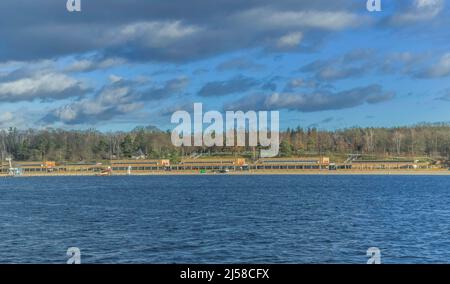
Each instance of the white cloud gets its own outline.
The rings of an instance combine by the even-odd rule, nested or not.
[[[4,110],[0,111],[0,130],[10,128],[8,127],[26,128],[30,126],[30,121],[35,121],[35,112],[32,110],[21,107],[20,108],[16,108],[12,110],[8,110],[6,111]]]
[[[113,83],[115,83],[121,81],[123,78],[119,76],[112,74],[109,76],[109,80]]]
[[[436,17],[443,9],[445,4],[443,0],[415,0],[410,8],[404,13],[400,13],[392,19],[395,24],[404,24],[414,22],[425,21],[430,20]]]
[[[440,58],[438,62],[431,67],[420,74],[419,73],[419,77],[433,78],[440,77],[445,77],[450,75],[450,53],[446,53]]]
[[[14,118],[14,115],[10,112],[0,112],[0,125],[4,125],[3,124],[12,122]]]
[[[287,84],[285,88],[285,90],[289,92],[298,88],[312,88],[317,87],[317,83],[313,80],[307,80],[300,78],[293,78],[295,79],[291,79]]]
[[[306,82],[302,79],[292,79],[289,84],[291,87],[295,88],[303,86],[305,83]]]
[[[147,47],[156,48],[161,48],[193,35],[201,31],[201,28],[193,25],[184,25],[179,21],[163,21],[165,22],[157,21],[141,22],[126,25],[114,30],[110,31],[107,36],[106,41],[112,44],[120,44],[131,41],[139,41]]]
[[[236,15],[235,18],[244,24],[258,29],[267,30],[271,30],[295,28],[315,28],[327,30],[340,30],[345,28],[354,26],[364,20],[360,16],[346,11],[317,11],[313,10],[309,11],[277,11],[266,8],[257,8],[245,11]]]
[[[415,0],[414,5],[417,9],[428,9],[434,12],[438,12],[443,9],[444,1],[442,0]]]
[[[5,101],[11,101],[32,100],[37,98],[44,99],[66,98],[69,95],[79,95],[84,91],[88,89],[82,82],[76,79],[60,73],[37,73],[29,77],[20,78],[15,80],[3,82],[0,83],[0,100]]]
[[[294,32],[287,34],[279,38],[277,42],[277,47],[282,48],[293,48],[298,46],[302,40],[303,38],[303,34],[300,32]]]
[[[126,60],[121,58],[107,58],[102,60],[98,61],[94,59],[84,59],[78,60],[69,65],[66,69],[66,71],[71,72],[82,72],[95,70],[100,69],[105,69],[117,66],[126,63]]]

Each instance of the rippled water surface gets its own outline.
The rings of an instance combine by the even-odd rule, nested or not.
[[[382,263],[419,263],[450,262],[450,177],[426,176],[223,176],[44,177],[28,178],[4,178],[0,180],[0,263],[65,263],[67,247],[80,247],[83,263],[326,263],[363,263],[367,262],[366,250],[370,247],[380,247]]]

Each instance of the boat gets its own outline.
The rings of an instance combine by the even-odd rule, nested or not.
[[[112,175],[112,171],[111,167],[108,167],[108,168],[101,171],[100,173],[96,174],[96,176],[110,176]]]

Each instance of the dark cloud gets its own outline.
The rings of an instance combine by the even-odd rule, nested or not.
[[[243,76],[216,78],[212,71],[221,71],[258,70],[265,67],[259,63],[270,64],[267,59],[279,60],[289,52],[319,51],[330,38],[330,34],[355,28],[358,36],[365,32],[375,31],[374,26],[382,17],[389,26],[387,40],[394,39],[403,26],[435,19],[442,14],[443,0],[402,1],[408,4],[396,4],[395,16],[389,16],[370,14],[365,11],[365,1],[330,0],[285,0],[281,1],[259,0],[192,0],[154,1],[134,0],[82,1],[83,13],[68,13],[65,9],[65,0],[2,0],[0,4],[0,51],[0,102],[61,100],[71,98],[73,102],[51,111],[44,119],[49,122],[62,122],[68,124],[93,123],[132,113],[151,103],[162,104],[164,99],[185,92],[189,82],[189,78],[176,76],[192,72],[194,76],[210,71],[204,85],[193,84],[201,97],[224,96],[230,94],[246,94],[260,90],[271,95],[251,95],[233,104],[245,108],[285,108],[304,112],[348,108],[359,105],[378,103],[391,99],[394,93],[385,92],[377,85],[337,92],[331,85],[335,81],[373,74],[399,74],[422,79],[446,77],[450,75],[450,58],[449,54],[425,56],[406,52],[391,53],[370,49],[357,49],[341,56],[314,61],[302,67],[298,78],[287,82],[288,78],[252,78]],[[100,84],[109,69],[120,65],[119,73],[133,74],[147,68],[158,71],[148,74],[174,78],[163,82],[129,81],[113,76],[110,84],[95,86],[100,91],[93,91],[79,76],[89,76],[90,82]],[[209,62],[199,62],[205,69],[186,63],[219,55],[223,58],[244,53],[252,57],[239,56],[211,67]],[[431,33],[427,36],[421,32],[421,39],[439,38],[444,43],[446,37],[439,33]],[[17,61],[27,65],[39,66],[34,69],[19,67],[3,66]],[[278,71],[285,76],[290,63],[277,70],[266,70],[273,76]],[[429,29],[435,31],[449,25],[435,25]],[[96,70],[103,70],[97,74],[79,74]],[[330,54],[326,49],[314,54]],[[394,49],[409,48],[406,44]],[[3,120],[8,120],[10,115],[4,115]],[[344,39],[352,37],[349,32]],[[338,52],[343,47],[338,43]],[[166,104],[175,104],[173,99]]]
[[[377,66],[374,60],[375,56],[375,52],[370,49],[357,49],[336,58],[324,60],[316,60],[300,68],[299,71],[311,74],[319,81],[330,81],[339,80],[363,76],[372,70]]]
[[[329,81],[338,80],[363,76],[366,72],[368,70],[363,67],[355,67],[341,68],[337,68],[330,66],[319,67],[316,74],[316,78],[320,80],[324,80]],[[312,69],[309,69],[309,66],[301,71],[312,71]]]
[[[446,101],[446,102],[450,102],[450,94],[449,94],[439,97],[439,100]]]
[[[225,109],[252,110],[279,110],[284,109],[305,112],[312,112],[328,110],[335,110],[351,108],[364,104],[375,104],[392,99],[394,96],[394,92],[385,92],[380,85],[368,85],[370,86],[355,88],[350,90],[338,92],[322,91],[317,91],[313,93],[298,94],[286,93],[276,93],[269,95],[253,95],[247,96],[237,101],[226,106]]]
[[[335,120],[334,119],[333,117],[329,117],[327,118],[326,118],[318,122],[313,123],[309,125],[308,124],[308,128],[317,128],[324,124],[327,124]]]
[[[188,78],[184,77],[180,77],[182,78],[178,78],[170,80],[166,82],[165,82],[163,86],[158,88],[151,88],[145,91],[145,94],[141,96],[142,101],[143,100],[158,100],[165,99],[174,94],[183,91],[187,86],[189,82]]]
[[[244,48],[271,47],[281,44],[283,48],[298,48],[297,43],[303,40],[307,46],[309,40],[320,34],[353,27],[363,24],[366,20],[357,12],[358,8],[343,0],[334,1],[322,0],[313,1],[301,0],[272,1],[266,0],[234,0],[150,1],[135,0],[83,1],[81,13],[68,13],[65,9],[65,1],[47,0],[34,1],[16,0],[5,0],[0,2],[0,25],[9,27],[0,31],[1,44],[0,61],[13,60],[27,60],[39,58],[50,58],[96,51],[108,57],[123,57],[133,60],[169,61],[173,62],[188,61]],[[15,13],[20,10],[20,17]]]
[[[372,63],[372,68],[384,74],[399,74],[413,78],[424,79],[442,78],[450,75],[450,53],[442,53],[444,54],[427,52],[418,53],[406,52],[396,52],[394,53],[390,53],[383,56],[379,56],[372,58],[376,63]]]
[[[428,79],[446,77],[450,75],[450,53],[445,53],[441,55],[436,55],[428,53],[395,52],[387,53],[377,52],[372,49],[358,49],[349,52],[341,56],[329,59],[316,60],[300,68],[299,71],[312,76],[319,82],[328,82],[360,77],[370,74],[378,74],[382,75],[393,74],[398,74],[414,78]]]
[[[43,122],[50,123],[61,122],[65,124],[72,125],[86,123],[95,124],[102,121],[109,120],[114,117],[119,115],[126,114],[138,109],[143,106],[136,102],[136,98],[141,95],[138,91],[135,83],[122,80],[112,82],[110,85],[104,87],[96,94],[92,97],[85,98],[83,99],[53,110],[42,119]]]
[[[193,113],[194,107],[193,109],[194,105],[195,102],[185,102],[181,103],[168,106],[163,108],[159,111],[159,115],[164,116],[164,117],[171,116],[174,112],[179,111],[186,111],[190,113]]]
[[[60,122],[71,125],[87,123],[94,124],[102,121],[106,121],[119,116],[132,113],[141,109],[144,105],[143,102],[151,100],[160,100],[172,95],[183,90],[187,82],[187,78],[179,78],[168,81],[164,83],[163,87],[149,87],[143,84],[149,84],[138,80],[127,80],[117,77],[113,77],[110,84],[106,85],[98,92],[91,97],[87,97],[64,106],[54,109],[42,119],[43,122],[50,123]]]
[[[273,92],[277,90],[277,84],[273,81],[269,81],[265,83],[260,87],[264,90],[272,91]]]
[[[330,117],[326,118],[319,122],[322,123],[323,123],[323,124],[332,122],[334,119],[333,117]]]
[[[199,91],[198,93],[200,96],[207,97],[222,96],[236,93],[240,93],[245,92],[258,85],[260,83],[255,79],[243,76],[237,76],[225,81],[215,81],[206,83]]]
[[[264,83],[262,84],[261,89],[265,91],[271,91],[273,92],[277,90],[278,86],[278,81],[279,81],[283,78],[279,76],[274,76],[262,81]]]

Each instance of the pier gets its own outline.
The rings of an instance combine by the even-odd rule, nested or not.
[[[187,172],[196,173],[219,172],[223,173],[234,172],[259,172],[282,171],[296,172],[313,171],[338,171],[342,172],[400,170],[427,170],[432,168],[429,162],[420,162],[416,160],[359,160],[355,159],[347,160],[342,163],[332,163],[328,157],[315,157],[299,158],[267,158],[255,160],[248,160],[244,158],[190,158],[182,159],[177,162],[172,162],[168,159],[140,159],[114,160],[103,162],[58,163],[53,161],[37,162],[29,162],[13,161],[10,165],[2,163],[1,174],[5,176],[9,175],[12,169],[17,169],[23,175],[103,175],[126,174],[130,175],[137,174],[174,172],[172,173],[180,173]]]

